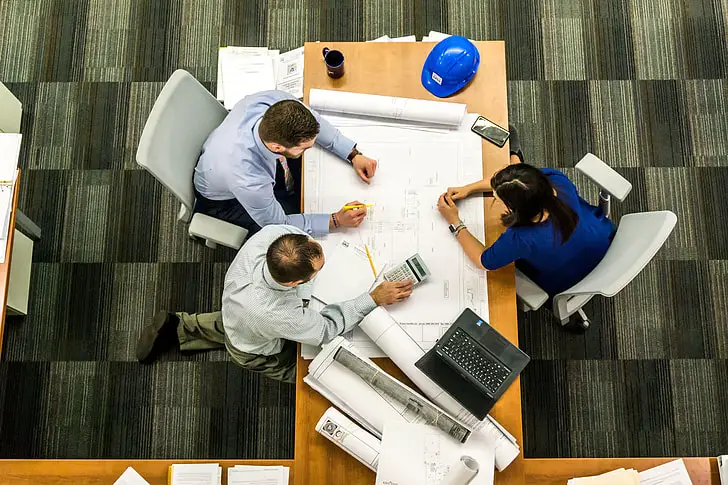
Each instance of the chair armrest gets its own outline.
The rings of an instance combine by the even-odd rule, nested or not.
[[[587,153],[574,167],[589,178],[601,188],[613,196],[621,202],[625,199],[632,189],[632,184],[604,162],[600,159],[591,153]]]
[[[517,269],[515,270],[516,284],[516,292],[517,296],[527,307],[529,309],[534,311],[539,309],[542,305],[546,303],[548,299],[548,294],[522,272]]]
[[[218,244],[235,249],[239,249],[242,245],[248,233],[247,230],[241,227],[212,217],[201,213],[195,213],[193,216],[188,228],[188,233],[192,236],[201,238],[213,243]]]

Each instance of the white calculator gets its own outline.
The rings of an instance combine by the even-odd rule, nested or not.
[[[384,275],[384,280],[392,282],[406,280],[411,280],[415,286],[419,284],[431,274],[418,252],[412,256],[408,258],[401,264],[388,271]]]

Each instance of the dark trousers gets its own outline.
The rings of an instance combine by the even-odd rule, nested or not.
[[[253,219],[237,199],[217,200],[210,200],[201,195],[195,188],[196,202],[194,211],[246,228],[249,232],[248,237],[258,232],[261,228]],[[277,163],[274,191],[274,195],[286,214],[297,214],[301,212],[301,158],[295,159],[287,158],[288,166],[294,181],[292,192],[286,191],[284,169]]]

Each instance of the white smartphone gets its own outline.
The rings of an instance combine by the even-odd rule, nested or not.
[[[482,116],[479,116],[474,123],[471,128],[472,131],[499,147],[503,147],[509,137],[510,133],[505,129]]]

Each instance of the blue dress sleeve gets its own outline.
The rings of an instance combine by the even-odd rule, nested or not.
[[[531,253],[531,246],[528,241],[519,234],[522,231],[516,231],[510,228],[503,232],[493,244],[482,253],[481,258],[481,263],[486,270],[495,270],[505,266],[519,259],[528,257]]]

